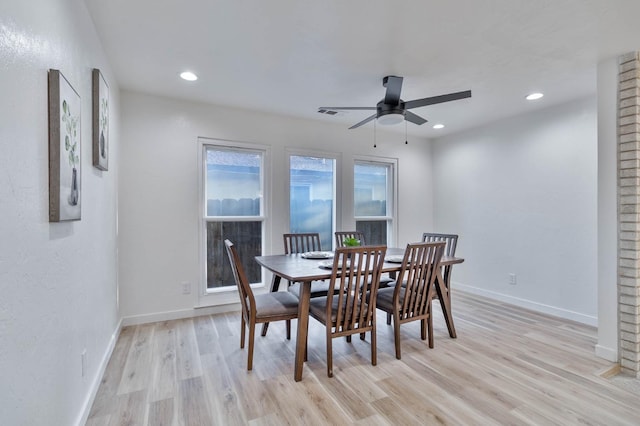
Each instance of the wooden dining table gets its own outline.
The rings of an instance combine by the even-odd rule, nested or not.
[[[302,378],[302,374],[308,330],[311,281],[331,279],[332,270],[321,265],[322,260],[305,258],[300,254],[256,256],[255,260],[262,266],[273,273],[271,291],[278,291],[280,283],[283,278],[291,282],[301,282],[300,287],[294,375],[294,380],[299,382]],[[451,311],[451,303],[449,290],[442,276],[441,268],[439,268],[436,279],[436,292],[438,296],[450,337],[456,338],[456,334]],[[382,272],[394,274],[400,271],[402,263],[384,261]],[[442,256],[441,266],[457,264],[464,262],[463,258],[447,256]],[[392,256],[403,256],[405,248],[388,248],[386,254],[386,260]],[[262,336],[266,334],[268,323],[264,323],[262,331]]]

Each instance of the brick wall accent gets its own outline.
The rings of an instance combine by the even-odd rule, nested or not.
[[[640,377],[640,52],[634,52],[619,57],[618,104],[618,217],[619,228],[618,249],[618,292],[620,347],[620,361],[623,372]]]

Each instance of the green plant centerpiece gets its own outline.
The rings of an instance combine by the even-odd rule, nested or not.
[[[355,247],[360,246],[361,243],[360,240],[353,237],[345,237],[342,242],[345,247]]]

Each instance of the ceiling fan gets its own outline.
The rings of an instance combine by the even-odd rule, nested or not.
[[[400,97],[402,87],[403,77],[393,76],[387,76],[383,78],[383,85],[386,89],[385,97],[374,107],[320,107],[318,111],[322,113],[327,113],[333,115],[339,110],[376,110],[374,114],[357,123],[348,129],[353,129],[359,127],[375,119],[381,124],[396,124],[405,120],[420,125],[426,123],[427,120],[407,110],[415,108],[452,101],[471,97],[471,91],[469,90],[404,102]]]

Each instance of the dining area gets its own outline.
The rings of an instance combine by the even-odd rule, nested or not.
[[[407,248],[373,249],[366,246],[354,249],[346,248],[305,258],[310,250],[261,256],[253,260],[274,270],[270,294],[284,295],[281,305],[288,304],[286,316],[263,315],[254,325],[253,365],[249,368],[249,342],[241,343],[252,333],[240,310],[128,326],[123,328],[93,404],[87,425],[121,424],[256,425],[305,424],[315,425],[338,424],[420,425],[425,424],[636,424],[639,413],[637,407],[638,395],[607,377],[612,364],[595,356],[590,348],[596,338],[596,329],[459,290],[450,286],[451,270],[464,260],[444,249],[438,269],[432,270],[432,331],[423,339],[422,319],[401,324],[397,335],[393,315],[387,325],[387,312],[381,309],[385,291],[394,293],[403,265],[396,256],[407,257]],[[386,283],[377,290],[375,344],[369,329],[360,341],[360,329],[354,327],[351,339],[331,333],[316,317],[327,304],[321,293],[333,279],[340,282],[342,275],[334,274],[333,263],[343,261],[350,249],[381,253],[368,261],[380,267],[380,282]],[[327,341],[332,345],[333,377],[328,376]],[[376,347],[376,366],[372,366],[372,348]],[[400,337],[401,357],[397,353],[396,338]],[[410,286],[407,270],[402,280]],[[436,284],[441,277],[445,290]],[[302,300],[293,292],[303,291]],[[255,293],[256,301],[266,295]]]
[[[294,381],[303,380],[303,369],[307,356],[309,318],[317,320],[326,327],[326,360],[328,377],[333,377],[332,342],[334,338],[344,337],[348,343],[352,343],[351,336],[357,335],[370,346],[370,361],[373,366],[377,365],[376,328],[377,309],[386,313],[386,324],[393,327],[396,359],[401,359],[400,325],[419,320],[421,341],[427,341],[428,348],[434,348],[432,301],[438,299],[449,337],[456,338],[450,294],[451,267],[464,262],[463,258],[455,256],[458,236],[454,234],[423,233],[422,241],[408,244],[403,248],[390,248],[385,245],[366,245],[364,233],[357,231],[335,231],[336,247],[335,251],[322,251],[318,233],[289,233],[283,235],[284,254],[256,256],[255,261],[272,274],[270,291],[264,294],[254,294],[244,272],[237,247],[229,239],[224,242],[239,293],[242,309],[240,346],[245,347],[245,331],[248,331],[247,370],[252,370],[256,324],[261,324],[260,336],[266,336],[271,322],[286,320],[286,337],[291,340],[291,320],[297,319],[295,342]]]

